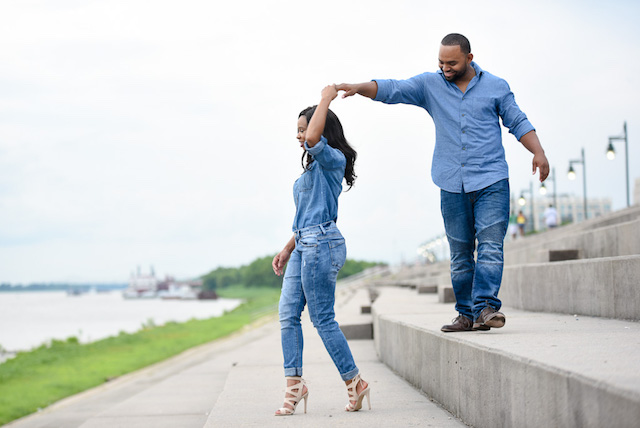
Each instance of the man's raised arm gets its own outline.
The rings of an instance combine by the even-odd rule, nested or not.
[[[371,81],[367,82],[355,84],[350,84],[344,83],[336,85],[336,89],[339,91],[345,91],[341,98],[345,98],[357,94],[373,99],[377,96],[378,86],[376,81]]]

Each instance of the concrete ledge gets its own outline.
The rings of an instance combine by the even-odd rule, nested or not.
[[[452,307],[438,304],[433,296],[413,294],[407,290],[397,289],[383,291],[373,307],[376,348],[382,361],[407,380],[468,424],[477,427],[636,427],[640,416],[640,325],[634,322],[553,314],[539,314],[503,308],[507,318],[506,327],[485,332],[443,333],[438,329],[456,314]]]
[[[551,262],[563,261],[572,260],[576,260],[580,259],[580,251],[576,249],[566,249],[564,250],[549,250],[548,255],[548,261]]]
[[[590,230],[594,230],[640,219],[640,206],[635,206],[616,211],[603,216],[578,223],[575,223],[559,227],[552,230],[548,230],[537,234],[528,236],[524,239],[519,239],[505,243],[505,247],[507,247],[511,250],[517,250],[551,240],[567,236],[577,235]]]
[[[368,323],[360,324],[344,324],[340,325],[340,329],[341,329],[344,335],[347,340],[369,340],[373,339],[373,326],[372,321]]]
[[[505,305],[524,310],[584,315],[622,319],[640,320],[640,256],[625,256],[596,259],[523,265],[517,266],[505,266],[500,296]]]
[[[566,230],[560,229],[541,233],[537,236],[528,237],[520,242],[510,242],[505,244],[505,265],[511,265],[552,261],[550,251],[577,250],[580,258],[586,259],[640,254],[640,218],[636,218],[629,221],[611,224],[605,221],[608,217],[597,223],[601,226],[595,229],[589,228],[577,230],[573,227]],[[613,219],[619,218],[613,215]]]
[[[373,287],[383,287],[392,286],[398,287],[415,288],[415,284],[411,280],[403,279],[386,278],[386,279],[377,280],[372,282]]]
[[[438,289],[438,285],[437,284],[434,284],[430,285],[419,285],[417,286],[417,290],[418,294],[420,294],[437,293]]]
[[[373,330],[371,310],[371,298],[369,288],[362,282],[355,282],[346,287],[339,287],[336,299],[336,320],[347,340],[371,340],[373,337]],[[369,312],[367,313],[363,308],[369,308]]]
[[[438,299],[439,303],[455,303],[456,301],[455,294],[452,286],[439,286],[438,289]]]

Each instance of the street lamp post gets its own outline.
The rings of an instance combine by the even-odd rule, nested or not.
[[[626,180],[626,191],[627,207],[631,206],[630,205],[629,180],[628,150],[627,125],[626,120],[623,125],[623,136],[617,136],[609,137],[609,144],[607,148],[607,158],[612,161],[615,157],[615,152],[614,147],[612,141],[623,140],[625,144]]]
[[[559,209],[557,202],[556,180],[555,175],[555,167],[552,167],[551,171],[551,175],[546,179],[553,182],[553,194],[554,208]],[[542,183],[540,187],[540,194],[542,195],[546,195],[547,193],[547,189],[545,184],[546,180]]]
[[[569,166],[568,177],[570,180],[574,180],[576,176],[573,166],[575,164],[582,164],[583,174],[583,198],[584,196],[583,205],[583,214],[585,221],[587,218],[587,202],[586,179],[586,165],[585,161],[584,148],[581,148],[581,160],[570,160]]]

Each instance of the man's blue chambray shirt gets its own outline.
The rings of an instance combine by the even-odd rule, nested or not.
[[[346,157],[341,151],[330,146],[325,137],[321,136],[320,141],[310,148],[305,141],[305,148],[312,156],[314,160],[309,167],[294,183],[293,191],[296,210],[292,229],[295,231],[303,228],[337,220],[338,208],[338,198],[342,190],[342,186],[346,165]]]
[[[404,103],[422,107],[433,117],[436,130],[436,141],[432,164],[432,179],[437,186],[446,191],[456,193],[477,191],[508,177],[508,166],[506,162],[502,139],[499,116],[503,123],[518,140],[524,135],[534,129],[524,113],[520,110],[506,81],[483,70],[476,64],[471,62],[476,73],[464,93],[453,83],[446,80],[441,70],[435,73],[426,72],[406,80],[376,80],[379,89],[374,100],[390,104]]]

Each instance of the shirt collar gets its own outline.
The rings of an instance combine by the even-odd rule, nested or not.
[[[474,69],[476,74],[478,77],[482,75],[483,73],[483,71],[478,64],[473,61],[472,60],[471,65]],[[437,71],[438,74],[440,74],[444,77],[443,71],[439,68]]]
[[[472,60],[471,65],[474,69],[476,73],[476,76],[480,77],[483,73],[483,70],[473,61]]]

